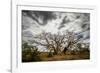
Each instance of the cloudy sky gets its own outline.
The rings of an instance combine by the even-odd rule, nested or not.
[[[70,31],[72,31],[80,35],[78,36],[81,37],[85,40],[83,41],[85,41],[89,42],[90,34],[89,36],[90,30],[90,14],[88,13],[83,13],[67,12],[60,12],[56,11],[58,12],[50,11],[38,11],[26,10],[22,10],[22,40],[27,42],[28,40],[32,40],[34,35],[40,34],[40,33],[44,31],[47,32],[51,32],[53,34],[57,34],[55,33],[60,32],[62,33],[67,30]]]

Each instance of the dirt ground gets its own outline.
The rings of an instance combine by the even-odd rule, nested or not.
[[[34,62],[47,61],[58,61],[67,60],[65,61],[70,60],[83,60],[90,59],[90,51],[83,51],[81,52],[70,52],[72,53],[67,52],[66,54],[61,53],[63,54],[53,55],[49,55],[49,53],[47,52],[41,52],[40,54],[33,56],[34,55],[30,55],[30,52],[27,56],[27,57],[24,58],[23,56],[22,62]]]
[[[51,57],[47,57],[46,54],[41,56],[40,54],[40,57],[42,61],[54,61],[67,60],[76,60],[89,59],[90,57],[89,53],[83,53],[79,54],[69,54],[63,55],[65,54],[61,55],[55,55]]]

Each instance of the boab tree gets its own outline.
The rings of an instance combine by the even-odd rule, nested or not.
[[[60,33],[54,34],[49,33],[51,32],[48,33],[44,32],[40,34],[35,37],[33,38],[35,38],[33,42],[37,43],[38,44],[47,48],[47,50],[51,51],[49,52],[53,51],[55,53],[53,54],[58,54],[62,52],[62,48],[64,43],[65,43],[66,39],[65,40],[66,35],[64,34],[61,35]]]
[[[56,54],[59,54],[63,52],[65,54],[68,48],[74,47],[72,46],[75,45],[78,41],[78,40],[73,32],[66,31],[66,32],[62,34],[59,33],[55,34],[51,34],[49,31],[48,33],[44,32],[40,34],[35,36],[33,42],[39,45],[44,46],[48,51],[49,49],[49,52],[53,51],[55,55]]]

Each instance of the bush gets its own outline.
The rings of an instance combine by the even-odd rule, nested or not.
[[[49,53],[47,57],[53,57],[53,53]]]
[[[40,61],[41,60],[39,56],[38,55],[39,53],[37,49],[36,49],[33,51],[30,50],[32,49],[26,49],[28,50],[24,50],[22,53],[22,62],[27,62],[36,61]]]

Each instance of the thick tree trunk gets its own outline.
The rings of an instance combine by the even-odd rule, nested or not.
[[[54,49],[54,55],[57,55],[58,54],[56,49]]]
[[[62,52],[65,54],[66,54],[66,52],[70,46],[71,44],[71,42],[69,42],[67,46],[67,48],[66,46]]]

